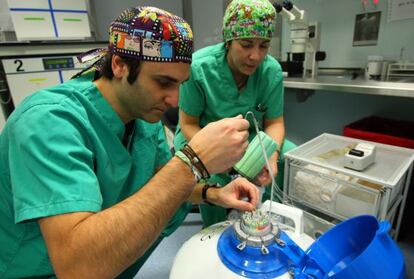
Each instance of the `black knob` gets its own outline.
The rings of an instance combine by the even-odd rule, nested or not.
[[[324,51],[317,51],[316,54],[315,58],[317,62],[318,61],[322,61],[326,59],[326,52]]]
[[[283,2],[283,6],[286,10],[290,11],[293,7],[293,3],[290,1],[285,1]]]
[[[277,13],[280,13],[282,11],[283,7],[283,6],[277,3],[274,3],[273,5]]]

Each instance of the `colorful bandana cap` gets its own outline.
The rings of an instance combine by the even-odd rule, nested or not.
[[[223,22],[223,38],[225,42],[235,39],[250,38],[256,38],[271,39],[275,30],[274,22],[276,17],[276,11],[272,4],[267,0],[233,0],[228,6],[225,12]]]
[[[109,30],[109,52],[117,55],[135,58],[139,60],[158,62],[180,62],[191,63],[193,48],[193,35],[190,25],[183,19],[164,10],[158,8],[145,6],[143,7],[130,8],[124,11],[116,20],[111,23]]]

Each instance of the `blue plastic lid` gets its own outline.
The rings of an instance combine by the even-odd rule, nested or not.
[[[362,215],[347,220],[335,226],[325,233],[308,248],[305,255],[295,271],[295,278],[300,279],[306,279],[310,278],[323,279],[327,278],[338,279],[365,279],[369,278],[382,279],[400,279],[405,277],[405,266],[402,254],[394,240],[392,240],[388,233],[390,225],[386,220],[379,223],[375,217],[370,215]]]
[[[234,272],[242,276],[250,278],[272,278],[277,277],[293,269],[297,266],[298,262],[304,255],[304,251],[295,243],[291,240],[287,234],[282,231],[279,238],[286,244],[282,247],[275,242],[265,247],[268,249],[269,253],[264,255],[259,247],[246,246],[243,250],[239,250],[237,247],[240,243],[236,235],[232,226],[230,226],[221,234],[217,247],[219,256],[225,266]]]

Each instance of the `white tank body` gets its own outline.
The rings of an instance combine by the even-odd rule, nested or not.
[[[226,221],[214,225],[204,229],[193,236],[183,244],[176,256],[170,274],[170,279],[220,279],[247,278],[234,272],[224,265],[219,256],[217,247],[219,239],[225,229],[232,225],[232,222]],[[295,223],[295,228],[291,230],[283,230],[302,250],[306,250],[314,241],[311,237],[303,233],[302,211],[285,205],[273,202],[272,205],[272,212],[290,218]],[[284,279],[293,278],[288,272],[273,278]],[[269,207],[269,202],[266,202],[261,209]]]

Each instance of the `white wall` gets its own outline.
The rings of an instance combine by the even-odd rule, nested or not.
[[[387,22],[388,4],[389,0],[381,0],[377,7],[372,4],[373,1],[366,1],[370,4],[365,11],[360,1],[352,0],[293,0],[294,4],[300,9],[304,9],[307,13],[309,21],[319,21],[321,24],[321,50],[327,51],[327,60],[320,63],[320,67],[353,67],[364,68],[366,64],[368,55],[380,55],[387,59],[394,60],[398,60],[401,48],[405,47],[404,58],[408,60],[414,61],[414,19],[409,19]],[[378,41],[377,46],[352,46],[356,15],[366,12],[373,12],[376,11],[381,11],[381,17]],[[282,39],[283,60],[286,60],[286,52],[289,51],[289,34],[287,22],[284,20]]]
[[[132,7],[140,5],[149,5],[161,8],[180,16],[184,16],[184,8],[187,11],[189,18],[185,18],[190,22],[194,35],[194,49],[197,50],[205,46],[214,44],[222,41],[221,29],[222,25],[222,20],[227,0],[190,0],[186,1],[178,0],[174,0],[164,1],[160,0],[150,1],[142,1],[121,0],[117,1],[101,0],[90,0],[95,20],[94,21],[97,27],[98,36],[98,40],[108,40],[108,29],[109,25],[122,11],[128,7]]]
[[[115,0],[117,1],[109,0],[91,0],[91,6],[97,28],[97,40],[108,40],[108,28],[111,22],[119,16],[121,12],[127,8],[131,7],[142,6],[154,6],[168,11],[179,16],[183,16],[183,11],[182,0],[153,0],[149,1],[141,0]]]
[[[327,51],[327,60],[320,63],[320,67],[353,67],[364,68],[366,64],[368,55],[381,55],[388,59],[398,59],[401,47],[405,47],[405,59],[414,61],[414,19],[387,22],[388,0],[379,1],[377,9],[373,6],[372,1],[368,1],[370,4],[366,12],[378,10],[382,12],[378,42],[377,46],[352,46],[353,35],[356,15],[364,12],[361,1],[325,0],[294,0],[295,5],[301,9],[305,9],[310,21],[320,21],[322,30],[321,41],[321,49]],[[325,132],[337,134],[342,134],[343,126],[367,116],[374,115],[400,120],[414,121],[414,98],[407,98],[358,94],[329,91],[318,91],[305,102],[299,103],[296,99],[296,90],[287,89],[285,95],[285,116],[287,137],[299,144],[311,139]],[[282,38],[283,59],[287,59],[285,54],[289,49],[289,35],[287,23],[284,19]]]
[[[222,24],[224,12],[224,8],[226,3],[222,0],[191,0],[192,10],[192,26],[194,34],[194,45],[195,51],[205,46],[211,45],[222,41]]]
[[[310,21],[319,21],[321,25],[321,50],[327,51],[327,60],[320,62],[320,67],[353,67],[364,68],[366,64],[368,55],[380,55],[387,59],[395,60],[399,58],[401,48],[405,48],[404,55],[405,59],[414,61],[414,19],[387,22],[388,4],[389,0],[380,0],[378,6],[374,6],[370,0],[366,11],[362,7],[361,1],[354,0],[350,1],[336,0],[293,0],[294,4],[306,11]],[[224,9],[228,0],[188,0],[192,7],[192,24],[195,40],[195,50],[221,41],[221,28]],[[352,46],[356,15],[365,12],[372,12],[381,10],[381,21],[378,42],[377,46]],[[282,28],[282,59],[286,60],[286,53],[290,48],[288,24],[283,19]],[[270,53],[278,57],[278,42],[273,40],[275,50]]]

